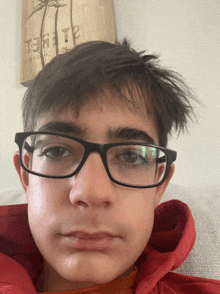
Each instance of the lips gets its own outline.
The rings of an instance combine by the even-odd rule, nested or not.
[[[80,231],[75,231],[77,232],[72,232],[65,235],[64,234],[65,239],[68,244],[69,245],[75,249],[81,250],[92,251],[99,251],[104,250],[110,247],[115,237],[112,235],[106,232],[101,232],[91,233]]]

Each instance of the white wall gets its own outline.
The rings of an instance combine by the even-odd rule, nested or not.
[[[198,119],[198,124],[191,124],[190,134],[181,135],[178,139],[174,137],[169,143],[169,147],[178,151],[178,159],[176,163],[176,172],[172,182],[186,186],[206,186],[220,184],[220,78],[220,59],[219,55],[220,49],[220,1],[212,0],[162,0],[114,0],[117,35],[120,40],[125,36],[132,40],[135,48],[139,50],[148,49],[149,53],[161,53],[161,59],[164,64],[181,73],[186,79],[188,83],[194,90],[204,106],[197,109]],[[1,50],[0,116],[0,188],[15,187],[20,187],[18,177],[14,170],[12,162],[13,152],[17,149],[14,140],[14,132],[22,131],[21,112],[20,107],[25,88],[19,84],[20,41],[21,21],[21,0],[1,0],[0,8],[1,12],[1,38],[0,42]]]
[[[20,49],[21,27],[21,14],[22,10],[21,6],[22,0],[1,0],[0,5],[0,63],[0,188],[7,188],[20,187],[19,179],[14,169],[12,159],[14,151],[17,150],[16,144],[14,142],[14,136],[15,132],[22,131],[21,112],[20,107],[25,88],[19,84],[20,66]]]

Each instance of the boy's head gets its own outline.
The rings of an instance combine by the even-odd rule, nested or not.
[[[168,136],[173,126],[182,130],[190,113],[189,93],[183,82],[173,73],[160,67],[155,63],[156,57],[152,55],[143,55],[132,50],[127,42],[113,44],[99,41],[82,44],[66,54],[58,56],[43,69],[28,90],[23,103],[24,131],[42,131],[49,134],[32,134],[29,141],[25,139],[20,156],[29,173],[21,167],[18,152],[14,157],[14,163],[20,177],[28,202],[28,212],[30,228],[36,243],[45,260],[43,277],[39,284],[44,280],[43,290],[52,291],[70,290],[108,282],[118,277],[128,274],[143,251],[150,237],[153,225],[154,212],[174,172],[173,153],[157,146],[166,146]],[[101,144],[114,144],[105,147]]]

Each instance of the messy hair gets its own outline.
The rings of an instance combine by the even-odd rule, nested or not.
[[[154,54],[145,55],[145,51],[138,52],[133,49],[126,38],[121,42],[112,43],[101,41],[91,41],[79,45],[67,53],[57,56],[42,69],[26,92],[23,101],[23,123],[25,131],[33,131],[36,125],[37,119],[42,115],[52,111],[58,112],[72,106],[78,113],[83,105],[95,101],[97,95],[101,89],[107,86],[116,90],[120,94],[118,99],[123,100],[128,104],[135,106],[135,100],[127,99],[126,95],[122,94],[122,89],[127,88],[130,94],[131,84],[136,86],[141,92],[147,109],[151,114],[155,122],[157,128],[160,145],[166,147],[169,136],[174,128],[177,131],[183,131],[187,128],[188,118],[192,118],[193,108],[191,104],[192,94],[180,75],[175,72],[160,66],[158,62],[158,56]]]

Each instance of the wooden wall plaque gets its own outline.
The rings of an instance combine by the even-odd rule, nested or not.
[[[54,57],[59,54],[65,53],[77,45],[84,42],[92,40],[102,40],[111,42],[115,42],[115,34],[112,0],[23,0],[22,7],[22,26],[21,49],[20,82],[25,86],[29,86],[31,82],[42,68]]]

